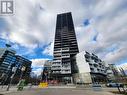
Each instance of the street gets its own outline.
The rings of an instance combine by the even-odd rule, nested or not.
[[[94,91],[90,88],[81,88],[67,87],[69,88],[55,87],[44,88],[40,88],[36,87],[38,88],[25,89],[22,91],[15,91],[17,90],[6,93],[2,94],[0,92],[0,95],[115,95],[113,94],[108,91],[104,89],[103,89],[100,91]]]

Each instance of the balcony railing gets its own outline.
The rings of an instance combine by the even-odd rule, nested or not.
[[[61,62],[61,60],[53,60],[54,64],[56,62]]]
[[[69,51],[69,48],[62,48],[62,51]]]
[[[51,67],[51,70],[61,70],[61,68],[59,67]]]

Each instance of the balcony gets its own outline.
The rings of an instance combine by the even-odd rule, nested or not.
[[[51,70],[61,70],[61,68],[59,67],[53,66],[52,65]]]
[[[64,70],[60,72],[62,73],[60,74],[70,74],[72,72],[69,70],[64,71],[66,70]]]
[[[63,53],[65,51],[69,51],[69,48],[62,48]]]
[[[93,65],[89,65],[90,67],[90,68],[94,69],[95,67]]]
[[[91,60],[86,58],[86,62],[91,62],[89,61]]]
[[[65,70],[70,70],[72,68],[69,66],[65,67],[67,66],[65,66],[60,69]]]
[[[91,72],[94,72],[94,68],[90,67]]]
[[[69,58],[70,56],[70,54],[62,54],[62,58]]]
[[[89,65],[93,65],[93,63],[91,62],[89,62]]]
[[[54,53],[54,56],[61,56],[61,53]]]
[[[90,54],[85,54],[85,58],[90,58]]]
[[[97,63],[100,65],[102,65],[102,62]]]
[[[56,62],[61,62],[61,60],[53,60],[54,64]]]
[[[60,66],[61,68],[61,64],[59,63],[54,63],[53,62],[52,67],[56,66]]]
[[[60,50],[55,50],[54,53],[58,53],[62,51]]]
[[[96,67],[98,66],[98,63],[96,63],[92,64]]]
[[[61,51],[61,48],[56,48],[58,49],[54,49],[54,51]]]
[[[58,71],[54,71],[51,73],[56,74],[60,74],[62,72]]]

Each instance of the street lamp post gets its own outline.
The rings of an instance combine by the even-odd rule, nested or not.
[[[47,73],[44,73],[46,78],[46,84],[47,82]]]
[[[9,65],[7,70],[7,74],[5,74],[5,79],[3,79],[2,84],[1,90],[2,89],[6,81],[7,81],[10,70],[9,70],[11,67],[11,65]]]
[[[1,90],[3,88],[4,84],[6,81],[8,77],[7,76],[4,72],[1,77],[2,81],[1,82],[2,87],[1,85]]]
[[[17,69],[17,67],[13,67],[12,70],[13,73],[14,71],[14,74],[12,74],[11,79],[8,85],[7,90],[8,92],[11,85],[12,81],[16,73]]]

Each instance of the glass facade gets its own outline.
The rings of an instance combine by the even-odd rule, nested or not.
[[[62,78],[63,76],[63,79],[72,79],[69,77],[72,77],[72,74],[76,72],[75,67],[75,62],[74,64],[73,60],[74,62],[73,57],[74,56],[79,52],[77,42],[75,33],[74,26],[71,13],[70,12],[68,13],[59,14],[57,15],[56,30],[55,35],[54,52],[54,57],[51,69],[52,73],[52,76],[55,76],[58,80],[58,78]],[[64,78],[65,77],[67,78]]]
[[[12,71],[13,67],[17,67],[16,73],[15,76],[16,77],[18,78],[14,81],[16,82],[17,81],[18,83],[21,73],[21,69],[24,65],[26,68],[24,72],[23,71],[23,76],[25,76],[29,77],[31,70],[31,63],[33,63],[29,60],[21,56],[17,55],[15,55],[16,52],[8,48],[0,48],[0,81],[2,84],[4,80],[5,83],[5,81],[9,81],[10,78],[13,73]]]
[[[8,49],[0,49],[0,52],[2,52],[0,59],[0,75],[2,75],[4,73],[8,73],[11,69],[12,65],[14,64],[16,59],[14,55],[15,55],[15,51]]]

